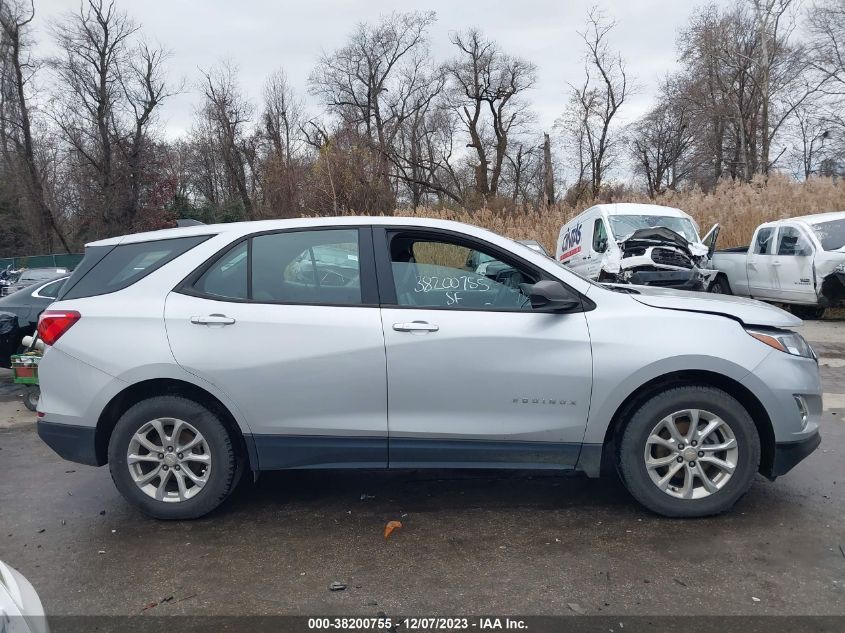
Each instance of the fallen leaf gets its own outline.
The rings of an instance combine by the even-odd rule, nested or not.
[[[384,532],[384,538],[387,539],[391,534],[394,530],[402,528],[402,523],[398,521],[393,520],[388,522],[385,527]]]
[[[582,608],[579,604],[575,603],[567,603],[567,607],[574,612],[579,615],[584,615],[586,614],[586,610]]]

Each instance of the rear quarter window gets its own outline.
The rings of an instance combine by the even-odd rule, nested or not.
[[[209,238],[209,235],[203,235],[117,245],[103,253],[108,247],[95,247],[86,249],[85,258],[66,284],[60,299],[73,299],[108,294],[128,287]]]

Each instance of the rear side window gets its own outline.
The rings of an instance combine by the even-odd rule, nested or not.
[[[211,236],[204,235],[117,245],[104,254],[99,250],[91,253],[93,259],[99,259],[91,266],[85,266],[89,257],[88,248],[85,258],[73,276],[69,279],[61,299],[73,299],[108,294],[128,287],[209,238]]]
[[[255,235],[235,245],[207,266],[200,268],[201,274],[193,283],[190,277],[183,288],[190,294],[212,299],[246,300],[256,303],[273,303],[319,305],[362,305],[361,266],[359,259],[359,230],[355,228],[288,231]]]
[[[37,291],[37,295],[42,298],[46,298],[55,299],[58,295],[67,279],[63,278],[43,286]]]
[[[772,242],[774,234],[774,228],[762,228],[758,230],[753,252],[756,254],[770,254],[770,246]]]
[[[211,298],[222,298],[246,300],[248,296],[248,241],[243,241],[234,247],[212,264],[193,286],[194,291]]]
[[[358,229],[339,229],[290,232],[261,235],[252,238],[252,299],[257,302],[271,302],[342,305],[357,305],[362,303],[360,280]]]

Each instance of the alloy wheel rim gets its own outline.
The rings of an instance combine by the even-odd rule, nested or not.
[[[127,464],[131,477],[140,490],[153,499],[164,502],[176,503],[188,500],[199,494],[208,481],[212,466],[211,450],[204,437],[194,426],[183,420],[167,417],[152,419],[140,427],[130,440],[127,452]]]
[[[661,419],[653,428],[647,439],[644,454],[645,465],[652,482],[664,493],[675,498],[686,499],[702,499],[720,491],[731,479],[737,467],[739,454],[736,436],[728,423],[712,412],[700,409],[685,409],[673,413]]]

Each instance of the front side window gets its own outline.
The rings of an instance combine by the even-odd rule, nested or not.
[[[604,222],[601,218],[597,218],[594,223],[593,240],[593,250],[598,253],[604,253],[607,249],[607,234]]]
[[[446,239],[417,237],[398,234],[393,236],[390,242],[391,264],[398,305],[410,307],[491,310],[532,310],[529,298],[530,286],[538,280],[535,275],[505,262],[488,252]]]
[[[299,231],[260,235],[251,239],[252,257],[252,278],[251,299],[256,302],[270,302],[341,305],[358,305],[362,303],[360,275],[358,229],[333,229],[329,230]]]
[[[770,246],[772,242],[774,233],[774,228],[762,228],[758,230],[754,245],[753,254],[770,254]]]
[[[810,247],[807,240],[796,227],[786,226],[780,229],[778,240],[777,254],[781,256],[793,256],[806,255],[810,254]]]

